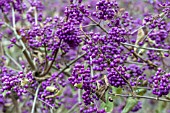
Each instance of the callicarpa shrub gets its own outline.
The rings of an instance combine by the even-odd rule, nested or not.
[[[131,113],[135,112],[140,113],[170,113],[170,22],[170,4],[169,0],[0,0],[0,113]]]

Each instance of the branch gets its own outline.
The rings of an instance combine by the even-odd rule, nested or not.
[[[35,6],[34,8],[34,13],[35,25],[39,24],[38,23],[38,19],[37,10]]]
[[[92,18],[88,16],[88,18],[96,24],[96,26],[97,26],[103,30],[106,34],[108,34],[107,30],[104,28]]]
[[[150,66],[152,66],[157,69],[158,67],[158,66],[154,64],[154,63],[149,60],[146,60],[141,57],[141,56],[134,52],[133,51],[133,55],[136,57],[141,59],[142,61],[146,63]],[[124,45],[123,45],[127,50],[131,51],[131,49],[130,49]]]
[[[61,74],[62,73],[73,64],[76,62],[85,55],[87,54],[85,53],[83,54],[82,55],[78,57],[67,65],[61,70],[59,72],[57,76]],[[34,77],[35,79],[39,81],[43,81],[51,77],[49,76],[46,76],[42,77]],[[54,65],[50,66],[53,67],[53,66]]]
[[[90,55],[90,64],[91,62],[90,67],[91,77],[95,76],[94,75],[92,62],[92,57]]]
[[[17,100],[14,95],[15,94],[11,94],[12,101],[14,105],[14,107],[16,111],[16,113],[20,113],[19,105]]]
[[[59,72],[57,76],[59,75],[68,68],[73,64],[79,60],[81,58],[87,54],[88,53],[85,53],[81,55],[75,59],[67,65],[61,70]]]
[[[45,63],[44,70],[46,70],[48,65],[48,62],[46,57],[47,55],[47,51],[46,44],[44,44],[45,54]]]
[[[44,71],[45,72],[40,75],[41,76],[45,76],[47,73],[48,75],[48,73],[50,70],[57,56],[59,49],[60,48],[56,48],[54,56],[54,58],[51,63],[49,67]],[[61,41],[60,39],[59,45],[60,47]]]
[[[136,48],[149,50],[160,51],[169,52],[169,50],[165,49],[153,48],[146,47],[138,46],[132,44],[126,43],[120,43],[123,45],[131,46]]]
[[[80,103],[75,103],[77,104],[73,104],[75,105],[73,106],[72,107],[67,113],[72,113],[79,104]]]
[[[5,25],[9,28],[14,32],[14,34],[19,41],[22,47],[23,51],[24,54],[26,58],[32,69],[32,70],[36,70],[36,68],[33,62],[32,61],[32,60],[28,51],[26,47],[25,46],[25,45],[21,39],[21,38],[20,34],[19,36],[15,28],[16,27],[15,24],[15,12],[13,6],[12,9],[12,17],[13,27],[12,27],[7,23],[5,21]]]
[[[11,59],[12,63],[13,61],[15,65],[16,63],[16,67],[17,65],[19,69],[22,70],[23,70],[19,63],[14,59],[4,50],[4,52],[9,59]]]
[[[122,76],[121,77],[128,85],[132,93],[133,96],[134,94],[134,92],[132,87],[128,81],[127,79],[126,81],[126,78],[120,74],[118,70],[114,67],[113,67],[115,71],[120,75],[118,76]]]
[[[33,104],[32,108],[31,113],[34,113],[35,107],[36,102],[39,90],[41,86],[41,83],[40,83],[37,88],[36,91]]]
[[[133,95],[129,95],[115,94],[112,93],[110,94],[114,96],[127,97],[140,98],[149,99],[159,101],[170,102],[170,100],[169,100],[162,98],[153,97],[147,96]]]

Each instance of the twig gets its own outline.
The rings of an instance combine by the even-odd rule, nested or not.
[[[133,96],[134,94],[134,92],[132,87],[128,81],[127,79],[126,81],[126,78],[120,74],[118,70],[114,67],[113,67],[115,71],[120,75],[118,76],[122,76],[121,77],[128,85],[132,93]]]
[[[48,65],[48,62],[46,56],[47,58],[47,51],[46,44],[44,44],[45,54],[45,64],[44,69],[45,71]]]
[[[39,100],[53,109],[54,109],[54,107],[48,103],[43,100],[39,98],[37,99]]]
[[[91,24],[87,25],[81,26],[83,28],[92,26],[96,26],[96,24]]]
[[[51,107],[50,109],[50,113],[53,113],[53,109]]]
[[[111,95],[123,97],[127,97],[140,98],[148,99],[155,100],[159,101],[170,102],[170,100],[165,99],[156,97],[145,96],[135,95],[129,95],[115,94],[111,93]]]
[[[104,32],[108,34],[107,30],[105,29],[98,23],[92,18],[89,16],[87,17],[97,25],[95,26],[97,26],[103,30]]]
[[[12,7],[11,5],[12,9],[12,19],[13,29],[16,29],[15,18],[15,13],[13,5]]]
[[[47,74],[48,74],[48,73],[50,70],[57,56],[58,52],[60,47],[59,47],[59,48],[56,48],[54,56],[54,58],[51,63],[50,66],[39,76],[43,76]],[[61,43],[61,41],[60,39],[59,46],[60,46]]]
[[[80,103],[76,103],[67,113],[72,113],[79,104]]]
[[[36,68],[33,62],[32,61],[32,60],[26,47],[25,46],[25,45],[21,39],[21,36],[19,35],[18,34],[15,27],[16,27],[15,24],[15,12],[13,6],[12,9],[12,20],[14,28],[9,25],[9,24],[5,22],[5,25],[9,28],[14,32],[14,34],[21,44],[22,46],[23,52],[26,58],[32,69],[32,70],[36,70]]]
[[[36,91],[34,99],[32,108],[31,113],[34,113],[35,107],[36,102],[39,90],[41,86],[41,83],[40,83],[37,88]]]
[[[39,24],[38,23],[38,19],[37,10],[35,6],[34,8],[34,13],[35,25]]]
[[[137,29],[132,32],[131,34],[133,34],[137,32],[141,29],[145,27],[145,25],[141,26]]]
[[[126,43],[120,43],[123,45],[131,46],[137,48],[141,49],[139,48],[149,50],[160,51],[169,52],[169,50],[165,49],[153,48],[146,47],[138,46],[132,44]]]
[[[151,66],[155,67],[157,70],[158,66],[154,64],[154,63],[149,60],[146,60],[141,57],[141,56],[134,52],[133,51],[133,55],[138,58],[139,58],[144,62]],[[131,51],[129,48],[124,45],[123,46],[129,51]]]
[[[141,65],[145,65],[147,64],[137,62],[129,61],[124,61],[124,63],[133,64]]]
[[[20,49],[21,49],[23,48],[16,43],[12,42],[8,39],[8,37],[3,34],[1,35],[8,41],[15,45]]]
[[[87,54],[85,53],[81,55],[75,59],[67,65],[61,70],[59,71],[58,75],[59,75],[68,68],[73,64],[76,62],[85,55]]]
[[[21,71],[22,70],[18,70],[8,66],[5,66],[6,68],[11,69],[17,72]]]
[[[47,105],[53,109],[54,107],[40,98],[37,99]],[[33,95],[35,96],[36,95],[32,92],[28,90],[26,91]]]
[[[95,76],[94,75],[92,62],[92,57],[90,55],[90,67],[91,77]]]
[[[23,70],[19,63],[14,59],[4,50],[4,52],[9,59],[11,59],[12,63],[13,61],[15,65],[16,63],[16,67],[17,65],[19,69],[22,70]]]
[[[16,113],[20,113],[20,111],[17,99],[15,97],[12,93],[11,96],[16,112]]]
[[[81,89],[78,89],[78,103],[81,103]]]

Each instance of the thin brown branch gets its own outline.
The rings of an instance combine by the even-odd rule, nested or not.
[[[134,56],[141,59],[142,61],[146,63],[150,66],[154,67],[156,70],[158,67],[158,66],[154,64],[154,63],[149,60],[146,60],[141,57],[141,56],[134,52],[132,52]],[[127,47],[124,45],[123,45],[127,50],[131,51],[131,49]]]
[[[81,55],[75,59],[67,65],[61,70],[59,71],[58,75],[59,75],[63,72],[73,64],[76,62],[81,58],[87,54],[85,53]]]
[[[46,75],[46,73],[47,75],[50,70],[57,56],[58,52],[60,47],[59,47],[59,48],[56,48],[52,62],[51,62],[49,67],[40,75],[42,77]],[[61,41],[60,39],[59,46],[60,46],[61,43]]]
[[[47,51],[46,44],[44,44],[45,54],[45,63],[44,70],[46,70],[48,65],[47,57],[46,57],[47,55]]]

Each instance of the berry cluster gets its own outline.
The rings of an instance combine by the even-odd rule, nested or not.
[[[92,89],[92,83],[95,82],[91,79],[90,70],[88,67],[86,70],[84,66],[80,64],[76,64],[74,68],[72,73],[72,77],[69,78],[69,80],[72,84],[78,88],[81,88],[85,90],[85,91],[82,96],[82,100],[83,99],[85,104],[88,105],[92,103],[90,102],[93,102],[91,95],[91,92],[93,92],[94,94],[95,90],[96,89]]]
[[[134,64],[130,65],[129,64],[128,68],[130,76],[130,84],[133,86],[139,86],[144,85],[144,81],[146,80],[146,74],[143,74],[145,70],[145,68],[142,68],[142,69],[138,66]]]
[[[127,67],[118,66],[117,68],[117,72],[114,68],[107,69],[108,73],[108,79],[111,85],[117,87],[123,87],[121,86],[126,85],[126,83],[122,77],[120,76],[123,76],[127,81],[130,77],[130,75],[128,74],[126,74],[127,69],[125,68]]]
[[[0,0],[0,9],[5,13],[9,13],[9,12],[11,9],[11,4],[13,6],[15,10],[16,10],[20,13],[22,13],[22,11],[23,11],[27,8],[25,2],[24,4],[22,0],[15,0],[17,1],[11,0]]]
[[[7,69],[6,67],[3,67],[2,70],[3,73],[0,75],[1,77],[1,81],[3,86],[1,90],[1,92],[6,92],[6,95],[10,95],[11,93],[12,92],[18,93],[16,94],[19,96],[21,96],[22,93],[26,93],[26,91],[20,88],[20,84],[23,77],[22,72],[16,73],[15,71]]]
[[[67,21],[74,23],[76,25],[78,25],[84,21],[84,16],[88,16],[89,15],[89,11],[87,10],[85,5],[78,6],[77,4],[72,4],[68,7],[66,7],[65,12],[66,18],[67,16]]]
[[[107,20],[108,19],[109,20],[113,18],[118,11],[117,8],[118,10],[118,6],[117,2],[112,2],[104,0],[99,0],[101,1],[97,2],[96,7],[97,9],[95,10],[97,11],[92,14],[97,17],[99,19]]]
[[[160,97],[163,95],[167,95],[169,93],[170,89],[170,74],[168,73],[164,74],[164,71],[163,71],[159,68],[157,72],[156,72],[154,76],[151,77],[150,82],[151,87],[153,87],[152,93],[155,95],[159,96]]]
[[[60,40],[62,40],[67,43],[70,47],[74,47],[78,46],[81,42],[81,40],[78,36],[79,32],[78,33],[78,29],[75,28],[73,23],[67,22],[62,26],[63,27],[57,30],[55,35],[58,37],[59,37]]]

